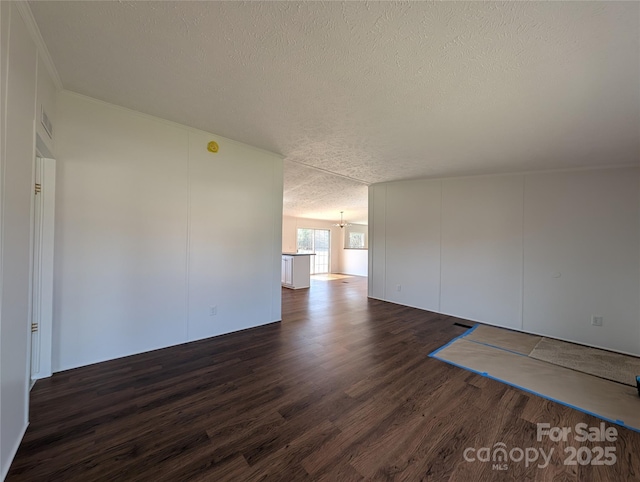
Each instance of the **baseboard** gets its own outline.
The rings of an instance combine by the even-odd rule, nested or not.
[[[523,327],[518,328],[506,326],[491,322],[472,318],[462,317],[459,315],[438,311],[401,303],[373,296],[368,296],[368,298],[407,307],[418,309],[435,313],[440,315],[454,317],[463,320],[495,327],[548,338],[584,346],[603,350],[615,353],[636,357],[640,357],[640,353],[628,352],[626,351],[589,343],[556,336],[535,331],[530,331]]]

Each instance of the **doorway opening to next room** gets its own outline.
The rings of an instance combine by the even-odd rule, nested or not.
[[[330,261],[330,230],[326,229],[297,228],[297,252],[304,254],[315,254],[315,256],[310,256],[310,274],[322,274],[329,273]]]

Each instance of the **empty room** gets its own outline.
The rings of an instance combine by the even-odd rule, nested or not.
[[[46,1],[0,0],[0,481],[258,481],[335,481],[640,480],[640,3],[636,2]]]

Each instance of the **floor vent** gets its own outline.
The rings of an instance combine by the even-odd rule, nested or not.
[[[456,322],[452,325],[463,327],[468,329],[473,328],[471,327],[473,326],[464,324],[462,323]]]

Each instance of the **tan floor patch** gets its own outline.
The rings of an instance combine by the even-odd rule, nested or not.
[[[576,344],[548,338],[543,338],[529,355],[533,358],[576,370],[635,387],[636,383],[636,376],[640,374],[640,358]]]
[[[476,329],[464,338],[466,339],[495,346],[526,355],[529,355],[536,346],[542,339],[542,337],[496,327],[485,325],[478,325]]]
[[[508,384],[533,392],[542,396],[593,414],[612,422],[621,421],[627,426],[640,431],[640,398],[635,388],[563,367],[476,342],[470,339],[475,330],[467,336],[459,338],[430,356],[491,377]]]

